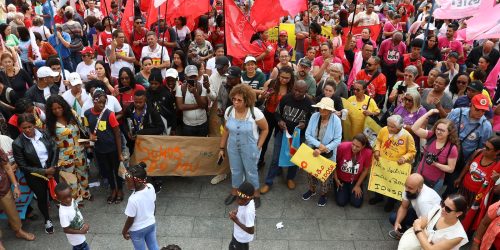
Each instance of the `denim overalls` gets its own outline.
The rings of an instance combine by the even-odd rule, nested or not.
[[[231,113],[236,112],[234,110],[228,114],[228,119],[226,124],[229,134],[227,148],[232,178],[232,188],[238,188],[243,183],[244,179],[253,185],[255,189],[259,189],[259,180],[258,176],[257,163],[259,159],[260,153],[257,147],[257,141],[254,136],[253,131],[253,126],[255,122],[250,119],[250,116],[242,120],[238,120],[233,117]],[[247,109],[247,114],[251,111]]]

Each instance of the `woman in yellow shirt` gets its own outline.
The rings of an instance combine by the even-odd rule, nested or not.
[[[366,116],[376,116],[380,114],[380,110],[377,106],[375,101],[367,95],[365,93],[368,85],[366,81],[360,80],[353,83],[354,95],[349,97],[347,101],[352,105],[347,106],[348,111],[348,115],[350,120],[351,126],[351,135],[362,133],[364,126]]]

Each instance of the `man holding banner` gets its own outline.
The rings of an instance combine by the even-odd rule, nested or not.
[[[384,158],[384,161],[395,162],[402,167],[401,171],[404,171],[404,167],[410,167],[409,165],[401,166],[403,164],[412,162],[416,153],[415,143],[411,134],[403,128],[404,125],[402,116],[396,115],[392,115],[387,120],[387,126],[381,129],[378,134],[376,144],[374,148],[374,157],[377,162]],[[389,212],[393,210],[396,200],[393,198],[388,198],[383,211]],[[383,201],[383,197],[380,193],[376,193],[374,197],[369,200],[369,204],[373,205]],[[372,168],[381,167],[376,163],[374,163]],[[373,173],[370,178],[370,182],[372,183]]]

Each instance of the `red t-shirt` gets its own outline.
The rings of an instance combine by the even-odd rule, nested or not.
[[[372,150],[368,148],[364,148],[356,155],[357,159],[353,163],[352,142],[342,142],[337,149],[336,161],[337,165],[336,172],[339,179],[343,182],[353,183],[358,180],[359,177],[365,168],[369,168],[371,166]]]
[[[410,16],[414,13],[415,9],[413,5],[412,4],[408,4],[402,3],[398,5],[397,8],[398,10],[400,7],[404,7],[406,11],[406,15],[402,15],[401,18],[401,22],[407,22]]]
[[[104,51],[107,47],[111,43],[113,39],[112,37],[112,33],[108,33],[108,31],[104,31],[99,33],[98,42],[99,47],[102,45],[103,50],[99,49],[98,52],[99,55],[105,56],[105,51]]]
[[[131,34],[131,38],[130,45],[132,49],[137,60],[140,60],[142,52],[142,48],[147,45],[146,35],[147,33],[147,29],[143,28],[142,30],[138,31],[133,30]],[[134,45],[135,40],[136,41],[140,41],[140,44],[138,45]]]
[[[54,18],[54,22],[57,24],[63,24],[65,23],[64,16],[55,15]]]
[[[465,188],[474,193],[478,193],[482,185],[485,180],[491,182],[491,176],[493,171],[500,172],[500,161],[495,162],[487,166],[481,166],[481,160],[484,154],[480,153],[479,155],[474,158],[469,167],[469,170],[464,177],[463,184]]]
[[[263,73],[268,74],[270,73],[274,66],[274,57],[276,48],[273,46],[272,42],[268,41],[255,40],[252,44],[258,47],[269,48],[271,48],[271,51],[261,60],[257,62],[257,66],[261,69]]]
[[[387,89],[386,84],[386,79],[385,74],[381,73],[369,84],[368,88],[368,92],[369,94],[373,99],[376,95],[374,94],[385,95]],[[363,80],[367,82],[371,80],[372,76],[373,75],[367,74],[365,70],[362,70],[357,73],[355,80]]]
[[[317,39],[313,40],[309,38],[308,39],[304,39],[304,52],[307,52],[309,46],[314,47],[316,52],[316,57],[317,57],[321,56],[320,45],[328,40],[324,37],[320,35],[317,35]]]
[[[135,92],[141,90],[145,90],[145,89],[142,85],[138,84],[136,84],[134,89],[131,90],[120,94],[117,99],[118,99],[124,110],[131,104],[134,102],[134,96]]]
[[[404,71],[404,70],[407,66],[414,65],[412,66],[417,66],[418,60],[412,60],[410,57],[410,53],[406,53],[408,54],[404,54],[402,60],[402,64],[400,68],[400,70]],[[421,60],[422,64],[424,63],[426,59],[424,57],[420,57],[420,62]],[[404,77],[398,77],[398,80],[404,80]]]

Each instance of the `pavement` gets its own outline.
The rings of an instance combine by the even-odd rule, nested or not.
[[[297,185],[296,190],[288,190],[282,177],[277,177],[270,192],[262,196],[262,206],[257,210],[255,239],[250,245],[250,249],[288,250],[305,249],[346,249],[381,249],[386,250],[397,249],[397,242],[388,236],[391,226],[388,220],[389,213],[383,212],[383,204],[369,206],[366,195],[364,205],[358,209],[348,206],[343,208],[336,205],[333,196],[329,194],[329,199],[326,207],[317,207],[317,195],[306,201],[302,200],[301,196],[307,189],[306,173],[300,170],[296,179]],[[228,217],[228,212],[236,208],[236,204],[225,206],[224,199],[229,193],[231,185],[230,178],[217,185],[210,184],[211,176],[202,177],[162,177],[164,184],[162,190],[157,196],[156,210],[157,234],[160,247],[170,244],[177,244],[184,250],[227,249],[232,236],[233,224]],[[131,242],[122,239],[121,230],[126,218],[124,214],[126,201],[116,205],[109,205],[105,202],[109,191],[101,187],[90,189],[95,198],[92,202],[86,201],[81,211],[85,221],[91,227],[86,239],[92,249],[133,249]],[[23,228],[36,234],[37,239],[32,242],[16,239],[13,233],[8,227],[5,220],[0,226],[4,234],[3,238],[6,249],[18,250],[31,249],[71,249],[59,223],[57,210],[53,202],[50,210],[56,233],[49,235],[45,234],[42,217],[35,221],[25,221]],[[260,171],[261,184],[266,173],[266,169]],[[276,229],[276,224],[280,222],[285,226],[281,229]],[[271,158],[272,147],[269,147],[267,160]],[[40,215],[34,201],[35,213]]]

